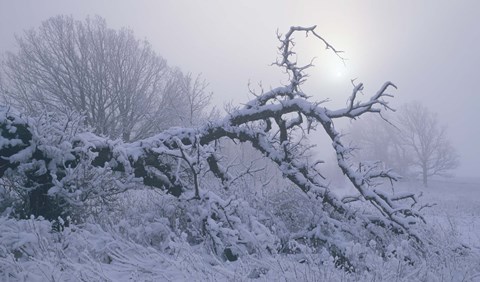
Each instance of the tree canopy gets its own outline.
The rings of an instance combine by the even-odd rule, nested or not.
[[[115,30],[108,27],[104,19],[100,17],[88,18],[84,21],[78,21],[68,16],[57,16],[44,21],[39,28],[26,31],[23,35],[17,37],[18,51],[7,55],[4,65],[4,74],[3,91],[8,102],[32,114],[38,114],[44,110],[65,113],[75,111],[85,116],[84,122],[93,128],[95,133],[113,138],[120,138],[125,141],[136,140],[150,136],[170,126],[188,124],[186,118],[194,114],[201,116],[210,102],[210,94],[206,92],[206,82],[199,77],[195,78],[167,65],[166,60],[154,52],[150,44],[145,40],[137,40],[130,29]]]

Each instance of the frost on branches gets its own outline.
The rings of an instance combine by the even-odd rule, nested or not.
[[[391,237],[399,237],[409,242],[420,254],[424,243],[418,231],[424,221],[419,212],[423,207],[417,205],[417,197],[413,194],[394,194],[375,188],[379,180],[396,181],[397,175],[373,163],[354,163],[350,157],[352,149],[345,145],[341,134],[334,128],[335,120],[344,117],[354,119],[366,113],[378,114],[384,110],[390,110],[387,99],[393,97],[388,91],[396,86],[388,81],[366,101],[360,101],[357,94],[363,90],[363,84],[355,85],[346,107],[339,109],[329,109],[324,105],[326,101],[311,101],[300,85],[306,81],[305,71],[313,65],[298,66],[295,60],[293,34],[303,33],[321,41],[341,59],[341,53],[315,32],[314,27],[293,27],[284,35],[280,37],[279,58],[275,64],[286,71],[289,76],[289,84],[258,95],[243,106],[232,111],[223,120],[212,122],[196,128],[172,128],[152,137],[131,143],[111,140],[80,130],[74,131],[80,119],[75,117],[66,122],[60,120],[60,128],[53,133],[44,131],[50,125],[42,120],[27,117],[8,108],[2,109],[0,120],[1,127],[0,152],[0,176],[21,181],[28,201],[25,213],[52,219],[62,215],[71,208],[94,197],[103,197],[128,190],[139,183],[163,190],[194,205],[203,201],[210,184],[204,180],[213,175],[226,190],[237,176],[225,169],[228,161],[219,148],[223,139],[248,143],[277,165],[283,176],[296,186],[315,202],[320,215],[307,229],[289,235],[292,241],[303,242],[327,249],[336,259],[337,264],[347,268],[354,268],[353,263],[347,251],[347,241],[368,245],[372,237],[376,242],[375,247],[384,255]],[[336,153],[337,164],[356,189],[356,195],[341,198],[333,193],[328,180],[323,177],[320,170],[321,160],[311,160],[311,147],[308,143],[308,134],[320,126],[326,132]],[[209,216],[207,222],[212,227],[220,217],[225,217],[224,223],[234,229],[235,223],[229,221],[225,206],[219,205],[215,216]],[[113,175],[110,182],[102,175]],[[373,209],[358,208],[368,205]]]

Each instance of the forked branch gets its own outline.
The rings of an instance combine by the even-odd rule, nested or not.
[[[58,158],[42,148],[36,141],[30,122],[11,112],[3,111],[1,121],[0,176],[9,168],[14,169],[21,163],[38,163],[39,159],[49,164],[43,168],[44,174],[25,171],[32,182],[46,181],[41,175],[54,175],[59,178],[58,171],[65,171],[66,167],[78,165],[78,154],[85,152],[93,152],[97,154],[91,165],[102,166],[109,165],[112,170],[142,178],[145,184],[163,189],[180,197],[189,190],[189,183],[178,179],[178,163],[165,159],[165,155],[184,160],[193,176],[196,197],[200,196],[198,178],[201,168],[207,168],[226,185],[236,178],[224,169],[215,149],[215,143],[225,138],[251,143],[254,148],[278,165],[283,175],[306,194],[322,200],[323,208],[331,207],[335,213],[347,218],[355,217],[361,221],[378,221],[378,216],[364,217],[355,214],[347,204],[357,199],[363,199],[373,205],[380,213],[384,225],[404,233],[420,241],[411,226],[424,220],[415,208],[416,198],[412,195],[394,196],[372,189],[371,182],[380,179],[397,180],[396,175],[388,170],[384,170],[377,166],[358,165],[351,162],[350,157],[351,149],[342,142],[342,136],[335,128],[334,123],[335,119],[345,117],[354,119],[366,113],[379,113],[383,110],[391,110],[386,99],[394,96],[386,92],[392,87],[396,88],[393,83],[387,82],[373,95],[366,102],[358,101],[358,92],[363,90],[363,85],[359,84],[355,86],[345,109],[331,110],[323,106],[326,101],[313,102],[298,88],[305,80],[305,70],[312,65],[300,66],[292,60],[293,36],[294,32],[305,32],[320,40],[339,57],[341,53],[315,32],[315,26],[306,28],[293,26],[283,37],[279,36],[280,44],[280,58],[276,64],[284,68],[290,76],[290,85],[277,88],[259,95],[242,107],[232,112],[224,119],[195,128],[172,128],[152,137],[132,143],[124,143],[109,140],[90,134],[79,134],[72,145],[72,149],[64,153],[74,157],[69,163],[58,162]],[[353,198],[341,200],[331,191],[329,185],[321,175],[317,165],[320,161],[306,162],[310,156],[306,139],[312,128],[312,123],[317,123],[321,125],[331,140],[336,153],[338,165],[359,193]],[[403,202],[414,199],[413,205]],[[157,173],[152,173],[148,168],[154,168]]]

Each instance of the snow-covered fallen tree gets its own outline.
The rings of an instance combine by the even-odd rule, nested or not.
[[[418,231],[424,221],[419,211],[423,208],[417,204],[417,197],[413,194],[394,194],[374,188],[379,180],[397,181],[396,174],[373,163],[354,163],[350,158],[352,149],[347,146],[333,124],[340,118],[356,118],[367,113],[379,114],[382,110],[391,110],[386,99],[393,97],[388,91],[396,86],[388,81],[366,101],[360,101],[357,94],[363,90],[363,84],[355,85],[346,107],[332,110],[325,106],[325,101],[311,101],[301,88],[306,78],[305,72],[311,65],[299,66],[293,59],[293,34],[303,32],[321,41],[339,57],[341,53],[316,33],[314,27],[293,27],[284,35],[280,37],[280,59],[275,63],[289,74],[289,84],[260,94],[243,106],[232,110],[224,119],[193,128],[172,128],[152,137],[131,143],[108,139],[80,129],[81,118],[74,118],[58,121],[56,132],[45,132],[50,125],[48,117],[33,119],[8,108],[2,108],[0,116],[0,176],[15,179],[24,187],[28,204],[24,213],[52,219],[65,215],[65,207],[75,205],[92,197],[101,197],[125,191],[139,183],[159,189],[185,200],[191,200],[192,204],[202,200],[209,188],[203,179],[208,174],[215,177],[227,189],[237,176],[225,169],[226,160],[219,149],[220,142],[225,139],[248,143],[277,165],[283,176],[316,202],[321,215],[306,229],[290,236],[292,240],[313,242],[312,244],[326,248],[337,260],[338,264],[353,270],[353,264],[347,254],[345,242],[356,242],[367,245],[373,238],[381,254],[385,255],[389,239],[393,236],[407,240],[418,254],[422,254],[423,240]],[[322,160],[312,160],[308,135],[318,128],[322,128],[331,140],[337,159],[338,166],[356,189],[357,194],[342,198],[337,196],[321,173]],[[222,221],[235,230],[225,211]],[[87,179],[81,179],[95,168],[98,172]],[[213,221],[220,220],[219,214],[207,216]],[[358,202],[373,209],[359,208]],[[220,204],[217,212],[226,209]]]

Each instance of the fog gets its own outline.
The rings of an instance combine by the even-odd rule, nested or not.
[[[351,91],[351,78],[364,82],[367,94],[376,91],[384,81],[392,80],[398,87],[391,105],[395,108],[408,101],[419,100],[439,115],[441,122],[448,126],[449,137],[461,157],[461,165],[456,171],[457,176],[476,176],[477,161],[480,157],[480,128],[476,123],[480,118],[479,108],[480,100],[477,90],[478,70],[480,63],[480,34],[478,14],[480,4],[476,1],[387,1],[247,1],[230,2],[219,1],[15,1],[0,0],[0,53],[15,49],[14,34],[21,34],[23,30],[38,26],[45,19],[60,14],[72,15],[79,20],[89,15],[99,15],[105,18],[110,27],[119,28],[124,26],[132,29],[138,38],[144,38],[151,42],[157,52],[168,60],[169,64],[180,67],[185,72],[202,73],[214,95],[215,104],[222,108],[224,104],[245,102],[249,97],[248,84],[255,88],[260,81],[265,89],[285,83],[286,79],[281,70],[270,65],[276,59],[277,45],[276,32],[286,32],[291,25],[317,25],[319,33],[337,48],[345,51],[346,65],[331,53],[325,50],[318,41],[299,39],[298,48],[300,62],[315,57],[316,68],[310,71],[310,78],[304,86],[306,92],[318,100],[330,98],[332,108],[343,106]]]

